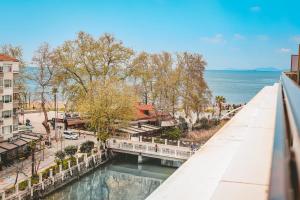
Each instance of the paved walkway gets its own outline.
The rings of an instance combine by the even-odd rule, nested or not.
[[[264,88],[236,115],[223,127],[200,149],[147,198],[149,200],[172,200],[176,199],[203,200],[213,199],[214,200],[258,200],[267,199],[269,185],[271,166],[275,122],[276,104],[278,85],[268,86]]]
[[[31,155],[29,158],[23,161],[8,168],[4,168],[4,170],[0,171],[0,192],[4,188],[8,187],[14,184],[16,177],[17,168],[23,165],[22,171],[25,173],[19,173],[19,181],[26,179],[27,176],[31,176]],[[52,148],[45,148],[44,155],[44,160],[40,162],[39,170],[42,170],[50,165],[54,164],[55,155],[54,157],[55,152],[63,148],[69,145],[78,145],[87,140],[91,140],[96,142],[96,138],[90,135],[82,136],[77,140],[63,140],[62,144],[61,142],[52,141]],[[45,133],[44,128],[41,123],[43,120],[43,113],[32,113],[25,115],[24,119],[30,119],[32,124],[34,128],[33,130],[34,132]],[[43,152],[36,152],[36,160],[42,160],[43,156]],[[49,112],[49,120],[54,116],[54,112]],[[51,130],[51,135],[53,138],[55,134],[54,130]],[[22,123],[22,116],[20,120]]]

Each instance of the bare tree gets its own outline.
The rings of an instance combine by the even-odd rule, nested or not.
[[[50,47],[47,43],[43,43],[38,49],[32,59],[34,65],[38,68],[37,73],[30,75],[29,78],[36,83],[39,96],[39,100],[41,104],[41,108],[44,114],[44,119],[43,123],[42,123],[45,129],[48,136],[49,142],[50,140],[50,127],[48,123],[48,117],[46,105],[47,99],[47,94],[51,91],[54,72],[54,67],[51,60],[53,54],[52,53],[50,49]]]

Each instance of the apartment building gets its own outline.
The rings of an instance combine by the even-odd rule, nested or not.
[[[0,92],[1,96],[0,101],[0,141],[5,141],[13,137],[14,133],[18,133],[18,119],[17,115],[18,101],[18,92],[17,87],[14,87],[17,79],[18,79],[19,69],[19,61],[16,59],[6,55],[0,53]]]

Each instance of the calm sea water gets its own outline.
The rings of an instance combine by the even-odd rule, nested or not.
[[[117,159],[103,167],[98,169],[84,177],[57,191],[46,198],[46,200],[143,200],[147,197],[166,179],[177,169],[173,168],[160,166],[159,160],[147,160],[149,161],[138,166],[137,161],[137,157],[128,156]]]
[[[207,70],[205,73],[205,78],[214,96],[224,96],[228,103],[236,103],[236,104],[248,102],[258,92],[266,85],[272,85],[276,82],[278,82],[281,72],[277,71],[249,71],[227,70]],[[36,91],[36,87],[34,81],[28,81],[27,83],[33,93]],[[28,67],[27,69],[27,73],[35,73],[37,72],[36,68]]]
[[[273,85],[274,83],[279,81],[280,76],[281,72],[279,71],[245,71],[223,70],[207,70],[205,73],[205,78],[209,87],[213,93],[214,96],[224,96],[227,102],[236,104],[248,102],[252,98],[265,86],[269,85]]]

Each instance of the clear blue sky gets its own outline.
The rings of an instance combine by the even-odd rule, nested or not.
[[[252,0],[156,0],[21,0],[0,0],[0,16],[1,20],[0,33],[0,44],[10,43],[23,46],[26,61],[30,61],[34,51],[42,42],[47,41],[54,47],[66,40],[75,38],[77,31],[85,31],[95,36],[108,32],[113,34],[128,46],[138,51],[159,52],[163,50],[174,52],[189,51],[203,54],[210,69],[231,68],[243,68],[243,69],[269,66],[283,68],[289,67],[290,54],[297,52],[297,45],[300,41],[300,1]]]

